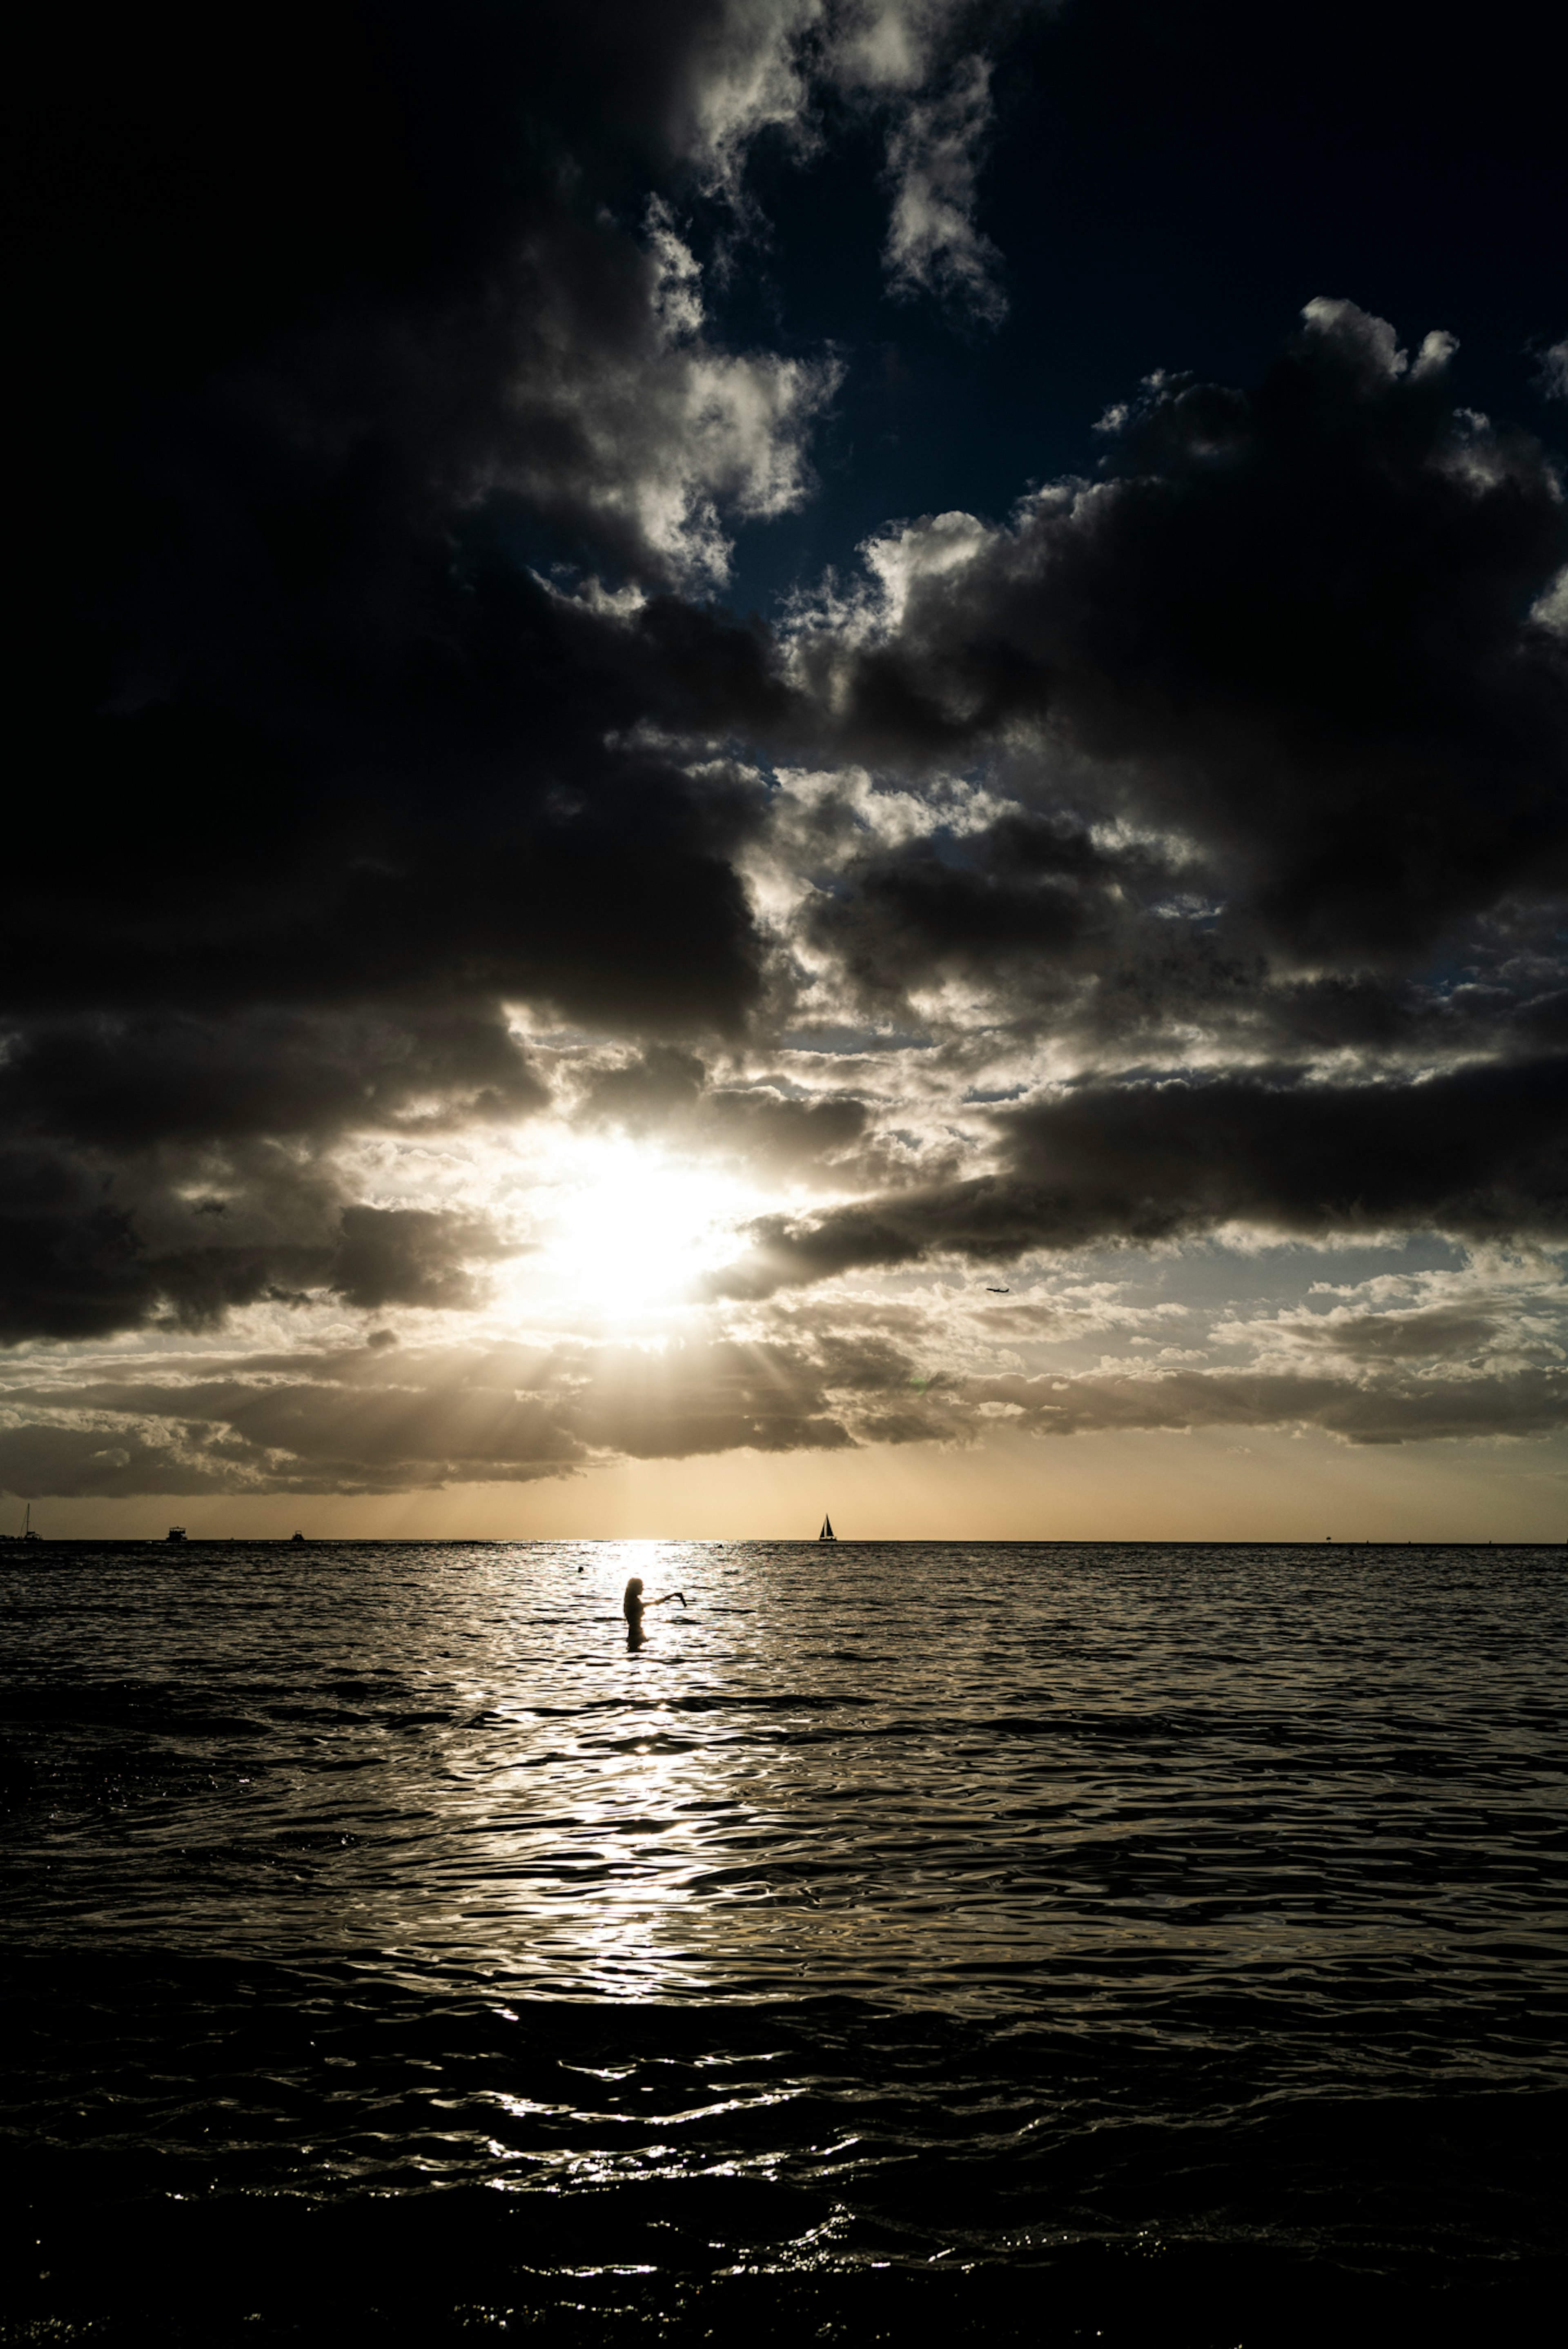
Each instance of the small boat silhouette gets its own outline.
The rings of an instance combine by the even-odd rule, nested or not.
[[[832,1541],[837,1538],[831,1525],[830,1516],[825,1514],[822,1528],[817,1538],[821,1541]]]
[[[165,1538],[167,1543],[184,1543],[187,1538],[186,1529],[182,1526],[171,1526],[168,1530]]]

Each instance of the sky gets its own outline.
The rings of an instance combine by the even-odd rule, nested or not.
[[[1004,1538],[1562,1539],[1568,1534],[1568,285],[1564,153],[1545,10],[1507,0],[1463,28],[1411,5],[1270,16],[1225,0],[285,0],[264,10],[150,10],[38,30],[18,306],[28,326],[11,509],[18,605],[0,1089],[0,1489],[46,1533],[657,1537],[810,1535]]]

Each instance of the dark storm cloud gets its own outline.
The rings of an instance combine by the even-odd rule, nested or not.
[[[831,361],[728,348],[707,332],[699,272],[666,199],[738,187],[749,141],[769,129],[794,137],[819,81],[883,108],[924,91],[1009,7],[752,8],[703,0],[369,7],[358,0],[204,19],[180,11],[98,21],[38,78],[49,187],[34,250],[47,293],[28,444],[33,549],[26,621],[32,750],[10,847],[29,881],[5,931],[7,1000],[23,1009],[134,1005],[195,1010],[437,989],[531,996],[583,1019],[649,1031],[732,1030],[756,997],[759,939],[732,860],[761,809],[755,792],[640,746],[652,735],[789,732],[791,705],[762,633],[680,593],[722,578],[726,522],[788,511],[806,488],[805,439],[835,378]],[[559,557],[653,592],[648,605],[571,604],[529,574]]]
[[[849,1267],[1196,1231],[1235,1217],[1296,1231],[1432,1219],[1457,1231],[1561,1228],[1560,940],[1433,982],[1416,962],[1478,909],[1523,933],[1564,882],[1562,652],[1541,602],[1568,548],[1560,488],[1539,448],[1456,409],[1440,337],[1407,365],[1376,320],[1326,304],[1254,395],[1161,378],[1120,417],[1102,481],[1031,498],[1009,530],[919,525],[880,542],[886,612],[845,602],[780,637],[722,607],[728,533],[799,506],[837,359],[725,341],[689,241],[736,233],[752,142],[809,145],[856,109],[888,128],[893,280],[999,316],[995,258],[975,223],[993,36],[1019,12],[923,0],[817,9],[811,0],[454,0],[451,6],[291,0],[264,13],[124,15],[70,27],[37,88],[44,138],[30,419],[16,435],[14,766],[0,1069],[0,1338],[82,1339],[145,1325],[202,1330],[265,1300],[442,1310],[476,1304],[502,1238],[476,1217],[352,1196],[343,1142],[522,1120],[556,1098],[587,1120],[809,1177],[896,1164],[865,1067],[794,1081],[774,1040],[823,965],[813,1020],[950,980],[995,988],[997,1029],[1073,1046],[1054,1065],[1168,1067],[1168,1031],[1286,1071],[1160,1083],[1096,1077],[1000,1122],[997,1171],[763,1228],[742,1294]],[[544,1473],[592,1452],[846,1441],[872,1411],[889,1441],[944,1424],[897,1365],[857,1358],[841,1409],[824,1353],[779,1345],[755,1361],[690,1354],[684,1387],[626,1359],[607,1385],[557,1365],[526,1405],[497,1384],[437,1425],[386,1382],[298,1375],[298,1413],[321,1415],[321,1478]],[[797,934],[759,882],[778,800],[767,762],[854,755],[898,770],[911,806],[933,765],[985,766],[1019,804],[968,835],[860,836],[847,813]],[[1304,1057],[1507,1060],[1398,1089],[1290,1073]],[[235,1402],[243,1457],[191,1437],[181,1475],[269,1477],[269,1404]],[[84,1425],[92,1476],[152,1475],[170,1456],[152,1404],[120,1470]],[[580,1032],[547,1061],[512,1032],[512,1005]]]
[[[185,1328],[212,1325],[233,1308],[265,1299],[294,1300],[332,1284],[353,1301],[451,1306],[477,1296],[451,1248],[370,1246],[365,1233],[468,1230],[456,1220],[349,1208],[359,1225],[340,1221],[342,1182],[313,1162],[313,1149],[349,1125],[421,1135],[455,1123],[525,1117],[546,1101],[545,1086],[503,1021],[477,1008],[411,1008],[244,1012],[223,1021],[161,1011],[55,1017],[16,1030],[0,1064],[0,1335],[79,1338],[166,1318]],[[471,1257],[494,1254],[489,1243],[466,1248]]]
[[[1007,967],[1014,986],[1023,957],[1058,968],[1103,952],[1121,924],[1109,893],[1138,879],[1147,886],[1161,868],[1149,854],[1118,857],[1097,845],[1081,825],[1017,809],[979,833],[958,841],[927,837],[904,845],[870,849],[843,870],[835,892],[816,897],[807,913],[806,934],[814,945],[836,954],[862,995],[874,996],[955,969],[969,973]]]
[[[1406,1313],[1395,1312],[1292,1316],[1282,1319],[1277,1327],[1297,1344],[1371,1363],[1445,1358],[1469,1359],[1487,1353],[1502,1332],[1499,1316],[1449,1304]]]
[[[816,1167],[830,1176],[836,1163],[865,1138],[872,1123],[867,1104],[851,1092],[826,1093],[805,1099],[763,1083],[714,1088],[704,1102],[700,1130],[711,1147],[735,1153],[750,1163],[774,1169]]]
[[[869,1013],[920,1023],[913,999],[953,978],[984,1005],[987,1021],[1024,1036],[1047,1032],[1091,1064],[1147,1063],[1181,1055],[1200,1034],[1209,1055],[1244,1059],[1345,1054],[1424,1069],[1488,1053],[1522,1059],[1568,1041],[1568,999],[1560,905],[1508,905],[1427,968],[1282,969],[1250,908],[1223,901],[1215,872],[1176,862],[1146,841],[1112,841],[1063,816],[1013,810],[981,829],[853,850],[835,866],[832,885],[808,899],[801,926],[814,952],[828,956],[837,981]]]
[[[213,1326],[233,1309],[261,1301],[296,1302],[327,1279],[333,1260],[330,1247],[211,1245],[160,1251],[147,1247],[129,1214],[83,1198],[73,1212],[61,1212],[57,1195],[43,1204],[14,1194],[0,1208],[0,1340],[8,1344],[33,1338],[68,1340],[96,1337],[166,1319],[186,1330]]]
[[[8,929],[8,999],[20,1013],[101,1006],[223,1012],[255,1003],[355,1003],[371,996],[534,997],[584,1018],[648,1029],[732,1027],[756,992],[760,942],[731,861],[761,807],[755,787],[727,771],[691,775],[665,759],[605,748],[605,727],[680,714],[680,664],[715,647],[713,688],[698,714],[704,725],[741,717],[746,678],[727,676],[762,666],[754,636],[721,617],[685,613],[670,658],[658,650],[672,631],[661,609],[621,625],[565,608],[524,575],[496,565],[475,579],[436,578],[405,643],[396,634],[352,664],[332,647],[330,686],[265,673],[227,688],[223,708],[200,689],[69,730],[67,793],[37,792],[22,811],[22,844],[36,877]],[[640,693],[630,673],[644,657],[663,682]]]
[[[395,1304],[445,1309],[472,1307],[481,1294],[470,1267],[474,1259],[502,1253],[493,1234],[477,1219],[429,1210],[377,1208],[356,1205],[343,1209],[339,1239],[332,1265],[331,1287],[350,1304],[373,1309]]]
[[[835,378],[830,361],[727,347],[707,329],[700,274],[668,200],[735,184],[751,136],[791,124],[855,19],[703,0],[383,8],[332,0],[204,21],[180,11],[99,22],[50,61],[36,85],[47,166],[28,252],[42,272],[26,469],[13,523],[29,525],[14,740],[26,744],[7,841],[19,887],[0,934],[7,1030],[0,1093],[10,1152],[0,1172],[8,1336],[78,1336],[343,1284],[365,1302],[459,1300],[466,1274],[339,1226],[340,1185],[263,1147],[280,1137],[327,1153],[343,1133],[517,1116],[542,1094],[495,1006],[523,998],[593,1026],[679,1038],[734,1034],[760,996],[763,943],[735,862],[763,811],[762,788],[713,747],[732,734],[787,736],[801,721],[765,632],[713,605],[729,521],[787,511],[807,484],[805,439]],[[857,1131],[863,1112],[737,1094],[714,1113],[801,1150]],[[935,72],[958,9],[910,16]],[[636,593],[568,592],[587,571]]]
[[[19,628],[10,868],[23,877],[0,933],[6,1030],[0,1090],[8,1152],[0,1171],[5,1337],[85,1335],[170,1314],[184,1323],[343,1278],[352,1297],[457,1302],[463,1275],[402,1250],[400,1272],[338,1222],[341,1185],[262,1146],[280,1137],[322,1154],[344,1133],[519,1116],[545,1097],[496,1003],[523,998],[635,1033],[732,1032],[758,994],[762,943],[733,861],[761,812],[759,787],[708,751],[699,772],[663,743],[788,726],[790,700],[763,634],[705,599],[723,564],[723,517],[784,511],[805,485],[805,439],[833,378],[823,364],[722,347],[705,333],[697,271],[659,193],[712,179],[715,88],[734,28],[721,0],[386,9],[332,0],[206,20],[182,11],[98,20],[41,72],[36,92],[47,163],[28,251],[42,274],[14,544],[29,585]],[[558,558],[635,584],[643,600],[564,594],[539,576]]]
[[[582,1101],[591,1117],[634,1133],[657,1129],[694,1108],[705,1090],[709,1069],[699,1056],[672,1046],[656,1046],[611,1065],[590,1068],[582,1083]]]
[[[701,1059],[671,1047],[653,1046],[614,1065],[593,1067],[580,1081],[579,1105],[586,1119],[636,1135],[658,1135],[669,1142],[740,1158],[755,1170],[829,1166],[863,1139],[871,1121],[867,1102],[847,1091],[805,1094],[799,1089],[758,1078],[747,1082],[716,1081]]]
[[[354,1306],[450,1309],[474,1306],[483,1294],[475,1269],[503,1253],[502,1243],[483,1219],[427,1210],[342,1206],[327,1183],[284,1163],[270,1165],[243,1157],[223,1166],[235,1196],[190,1196],[160,1168],[129,1182],[125,1168],[41,1152],[0,1153],[0,1343],[33,1338],[85,1339],[151,1323],[190,1330],[214,1327],[234,1309],[265,1301],[295,1305],[334,1293]]]
[[[627,741],[640,730],[726,732],[778,720],[787,702],[759,631],[660,590],[712,571],[721,510],[770,512],[799,497],[803,437],[827,378],[801,362],[726,352],[704,340],[691,264],[647,190],[684,170],[721,7],[369,9],[331,1],[200,31],[183,17],[104,23],[73,49],[58,129],[67,156],[52,259],[77,281],[45,353],[30,474],[38,544],[27,618],[32,739],[11,848],[30,878],[5,930],[7,999],[23,1010],[133,1005],[195,1010],[419,992],[521,993],[642,1028],[732,1027],[756,989],[757,939],[730,859],[756,815],[754,792]],[[641,609],[574,605],[528,570],[565,553],[657,591]]]
[[[1342,302],[1314,302],[1302,331],[1251,395],[1186,378],[1157,378],[1117,416],[1103,480],[1028,499],[1008,530],[987,532],[950,518],[890,533],[872,555],[893,596],[893,620],[846,653],[830,625],[804,637],[802,662],[841,709],[846,740],[876,759],[960,761],[1025,735],[1097,776],[1101,797],[1186,835],[1280,953],[1354,964],[1422,954],[1453,922],[1511,890],[1560,892],[1568,883],[1568,688],[1562,637],[1541,616],[1554,576],[1568,559],[1568,516],[1557,471],[1536,442],[1456,406],[1448,337],[1430,336],[1412,364],[1384,324]]]
[[[753,1226],[753,1252],[713,1282],[716,1294],[749,1298],[862,1268],[910,1266],[947,1253],[987,1262],[1109,1239],[1157,1243],[1235,1223],[1310,1237],[1427,1226],[1475,1238],[1568,1234],[1568,1061],[1480,1066],[1416,1084],[1336,1084],[1279,1072],[1084,1085],[997,1120],[1006,1160],[1003,1171],[957,1183],[888,1194],[807,1220],[765,1217]]]
[[[112,1150],[132,1150],[158,1143],[339,1132],[348,1123],[418,1129],[441,1123],[524,1115],[544,1105],[547,1091],[504,1020],[483,1006],[413,1006],[316,1012],[301,1009],[240,1011],[222,1021],[154,1010],[43,1019],[16,1032],[0,1066],[0,1124],[11,1138],[28,1133]]]
[[[1373,1382],[1283,1372],[1228,1372],[1179,1370],[1147,1376],[1090,1375],[1065,1381],[1008,1379],[976,1383],[987,1399],[1010,1407],[1013,1423],[1033,1433],[1065,1435],[1121,1430],[1185,1432],[1208,1427],[1316,1427],[1354,1444],[1545,1434],[1568,1426],[1568,1381],[1557,1371],[1482,1378],[1417,1377]]]
[[[144,1319],[156,1305],[157,1290],[145,1276],[144,1254],[128,1214],[103,1202],[101,1184],[95,1185],[78,1168],[46,1152],[12,1151],[0,1161],[0,1296],[5,1318],[0,1329],[8,1343],[33,1335],[64,1338],[95,1335]]]

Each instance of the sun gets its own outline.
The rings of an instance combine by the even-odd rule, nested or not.
[[[626,1138],[576,1137],[566,1143],[536,1197],[536,1247],[520,1264],[521,1285],[533,1293],[573,1300],[597,1312],[632,1313],[691,1300],[702,1276],[737,1254],[738,1232],[769,1203],[756,1188],[726,1166],[671,1154]]]

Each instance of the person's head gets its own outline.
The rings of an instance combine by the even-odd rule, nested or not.
[[[644,1587],[642,1578],[635,1577],[628,1580],[627,1590],[628,1596],[640,1596]]]

